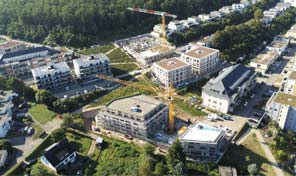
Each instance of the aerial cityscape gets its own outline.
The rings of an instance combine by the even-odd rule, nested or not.
[[[0,175],[11,176],[54,176],[58,175],[139,176],[239,176],[243,175],[286,176],[296,175],[296,0],[136,0],[115,0],[111,1],[97,0],[88,1],[82,0],[71,1],[63,0],[0,0]]]

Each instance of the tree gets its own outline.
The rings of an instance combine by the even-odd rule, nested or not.
[[[259,20],[263,18],[263,13],[262,9],[258,9],[254,12],[254,16],[256,20]]]
[[[286,152],[283,150],[279,150],[277,151],[276,152],[276,156],[280,161],[281,163],[285,162],[288,158],[288,156],[287,152]]]
[[[40,103],[45,104],[48,106],[52,106],[52,103],[56,98],[51,95],[51,93],[46,90],[38,90],[35,95],[36,102]]]
[[[0,90],[6,90],[7,89],[6,84],[6,78],[0,75]]]
[[[183,176],[187,175],[186,172],[187,174],[187,169],[185,164],[182,162],[180,162],[176,164],[173,169],[173,173],[172,174],[176,176]]]
[[[258,173],[258,169],[256,164],[254,163],[249,165],[248,166],[248,171],[250,175],[250,176],[254,176]]]
[[[82,118],[80,114],[70,114],[68,113],[63,115],[63,123],[61,125],[62,128],[71,128],[84,131],[85,130],[84,125],[83,116]]]
[[[40,175],[45,176],[52,176],[56,175],[52,173],[40,163],[36,163],[38,164],[33,165],[31,172],[31,175],[34,176],[42,176]]]
[[[65,133],[64,129],[60,128],[58,129],[55,130],[55,132],[54,130],[50,136],[52,141],[55,142],[57,142],[63,139],[64,137],[65,139]]]
[[[158,176],[160,176],[167,175],[167,171],[168,173],[167,168],[167,166],[162,162],[160,162],[156,164],[155,169],[153,175]]]
[[[139,167],[139,175],[144,176],[151,176],[152,174],[152,158],[150,157],[146,157],[142,162]]]
[[[12,147],[10,142],[6,139],[0,139],[0,150],[8,150],[12,148],[10,147]]]
[[[173,171],[175,166],[180,162],[184,164],[184,167],[186,167],[186,155],[185,155],[183,147],[179,139],[176,139],[170,148],[168,152],[167,159],[168,164],[171,171]]]
[[[249,155],[248,154],[245,158],[246,161],[249,162],[250,162],[251,159]]]
[[[144,145],[144,150],[145,154],[149,156],[153,156],[155,149],[156,148],[152,145],[148,143]]]
[[[17,93],[25,93],[23,92],[26,86],[25,86],[24,82],[18,79],[13,77],[9,77],[7,81],[6,82],[6,88],[10,90],[12,90]]]

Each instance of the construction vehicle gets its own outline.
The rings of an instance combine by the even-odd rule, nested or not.
[[[127,8],[127,10],[137,12],[149,14],[161,16],[162,18],[162,38],[164,43],[168,42],[167,41],[166,26],[166,17],[170,17],[174,19],[178,17],[176,15],[165,12],[156,11],[154,10],[150,10],[138,8]]]
[[[136,84],[138,83],[127,81],[121,80],[119,79],[104,75],[97,75],[98,78],[109,81],[117,83],[123,85],[136,88],[138,89],[145,90],[147,91],[156,93],[158,96],[163,98],[166,103],[167,101],[169,108],[169,122],[168,131],[171,135],[174,132],[175,128],[175,115],[174,110],[173,97],[176,96],[175,90],[171,86],[167,88],[166,89],[165,91],[159,88],[149,87],[146,85]]]

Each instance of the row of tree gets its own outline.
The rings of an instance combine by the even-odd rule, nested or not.
[[[263,10],[268,9],[275,5],[277,1],[271,0],[263,0],[256,4],[243,10],[243,12],[241,13],[233,13],[227,16],[217,20],[209,22],[207,22],[201,25],[200,28],[192,28],[185,32],[179,33],[175,33],[171,36],[170,41],[176,45],[179,45],[190,42],[190,41],[199,39],[201,37],[210,35],[214,33],[218,30],[222,30],[228,25],[236,25],[247,21],[254,17],[254,14],[258,9]]]
[[[77,0],[73,1],[63,0],[32,0],[28,1],[10,0],[0,0],[0,33],[9,35],[13,37],[35,42],[42,42],[52,44],[59,44],[77,46],[93,43],[95,39],[105,38],[107,34],[114,37],[114,33],[123,32],[127,33],[134,31],[151,29],[154,24],[157,23],[157,18],[150,15],[132,13],[126,10],[127,7],[137,7],[165,11],[176,14],[181,19],[189,16],[196,15],[200,13],[207,12],[238,1],[238,0],[175,0],[115,0],[111,1],[101,0]]]
[[[238,25],[227,26],[224,30],[218,31],[214,34],[213,41],[213,46],[221,51],[222,51],[221,57],[226,60],[231,61],[236,61],[238,57],[245,56],[249,56],[251,54],[260,50],[260,46],[263,45],[264,40],[267,43],[271,41],[277,35],[283,33],[289,29],[295,22],[296,8],[291,8],[279,16],[275,18],[270,26],[265,26],[260,20],[262,17],[262,11],[260,10],[255,11],[255,18],[245,23]]]

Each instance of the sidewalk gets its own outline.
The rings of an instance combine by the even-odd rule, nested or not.
[[[253,130],[255,133],[257,137],[258,141],[260,144],[265,153],[268,160],[271,164],[273,168],[273,169],[277,176],[284,176],[283,172],[279,166],[273,155],[270,150],[268,146],[264,140],[263,136],[262,135],[259,131],[260,130]]]

